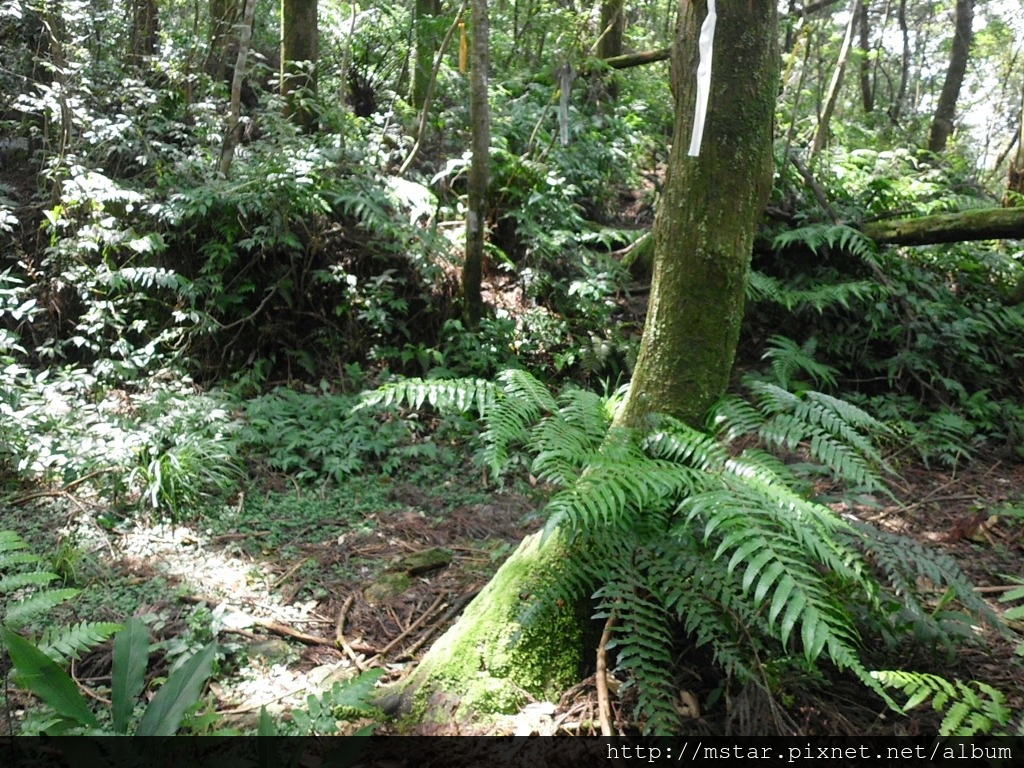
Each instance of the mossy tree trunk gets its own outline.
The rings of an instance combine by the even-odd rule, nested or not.
[[[416,110],[422,110],[427,99],[432,78],[434,59],[437,50],[439,38],[437,26],[437,18],[441,12],[441,0],[415,0],[413,6],[414,22],[414,50],[413,73],[411,81],[410,103]]]
[[[712,79],[703,144],[698,157],[687,156],[696,94],[697,40],[706,9],[706,0],[682,0],[676,50],[673,59],[673,83],[676,95],[676,120],[671,155],[662,198],[654,225],[654,271],[646,321],[630,392],[619,421],[636,426],[645,414],[663,411],[699,427],[707,410],[725,391],[732,367],[744,309],[746,279],[756,229],[772,187],[772,126],[778,79],[775,4],[770,0],[719,2]]]
[[[539,532],[525,539],[471,603],[457,622],[430,649],[411,676],[403,682],[398,692],[387,694],[380,703],[386,710],[403,714],[415,723],[469,722],[497,713],[514,713],[532,698],[556,701],[560,692],[577,683],[584,658],[584,630],[586,615],[577,607],[563,606],[540,617],[527,629],[519,622],[530,598],[544,585],[545,579],[556,579],[570,554],[563,539],[556,533],[543,541]]]
[[[706,0],[680,0],[680,21],[674,56],[676,126],[664,199],[655,226],[655,272],[649,313],[631,393],[622,420],[631,425],[650,411],[670,412],[697,423],[707,407],[723,393],[730,373],[742,315],[745,282],[756,225],[771,188],[772,172],[771,130],[778,79],[775,0],[719,0],[712,85],[703,147],[699,157],[686,156],[694,110],[698,33],[706,11]],[[416,722],[464,720],[491,713],[515,711],[532,697],[551,699],[576,680],[584,663],[593,658],[594,647],[587,647],[587,607],[562,605],[534,614],[527,629],[519,623],[529,599],[547,579],[559,579],[561,569],[577,554],[558,531],[543,540],[537,534],[525,540],[468,608],[462,617],[431,649],[389,705],[411,714]]]
[[[319,36],[318,31],[317,0],[281,0],[281,60],[280,83],[281,95],[285,97],[285,115],[306,132],[313,132],[316,128],[318,117],[309,97],[316,93],[316,80],[315,69],[318,57]]]

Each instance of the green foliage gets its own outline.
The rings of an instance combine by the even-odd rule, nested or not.
[[[305,709],[295,709],[291,711],[291,723],[274,726],[270,735],[295,735],[312,736],[335,735],[340,734],[339,721],[381,717],[382,713],[373,703],[374,689],[377,682],[384,673],[384,669],[370,669],[345,682],[335,682],[331,688],[319,696],[309,694]],[[371,735],[374,725],[365,725],[352,735]]]
[[[868,490],[885,487],[874,467],[885,467],[881,455],[872,443],[872,438],[892,436],[890,428],[860,408],[840,399],[812,390],[792,392],[781,386],[747,376],[742,383],[749,394],[747,400],[735,395],[724,398],[712,412],[711,421],[717,432],[731,442],[754,436],[767,449],[790,452],[805,450],[814,461],[827,468],[851,486],[861,486]],[[773,348],[789,355],[785,358],[780,354],[773,356],[773,370],[781,380],[788,380],[792,372],[805,369],[813,376],[827,377],[831,372],[810,359],[803,359],[803,352],[790,343]]]
[[[87,479],[114,504],[137,500],[175,516],[194,506],[202,497],[224,495],[235,489],[241,480],[232,399],[222,392],[200,397],[188,386],[153,383],[147,391],[131,395],[124,390],[106,387],[93,375],[79,367],[34,374],[16,362],[0,369],[0,411],[4,416],[2,431],[7,439],[7,460],[26,478],[64,484],[79,483]]]
[[[80,590],[72,588],[56,589],[48,585],[60,579],[57,575],[41,569],[42,559],[31,553],[23,539],[13,531],[2,530],[0,536],[0,624],[12,630],[25,628],[51,615],[53,609],[77,596]],[[49,627],[44,633],[40,646],[43,653],[56,661],[78,658],[79,654],[102,642],[121,627],[115,623],[83,622],[66,628]]]
[[[104,728],[70,675],[34,645],[6,627],[1,631],[14,669],[14,683],[39,697],[53,713],[52,717],[44,716],[35,720],[35,733],[49,735],[84,734],[130,734],[138,736],[172,736],[179,730],[187,712],[196,705],[211,674],[217,645],[211,644],[202,649],[171,674],[149,702],[140,718],[135,722],[133,714],[138,699],[144,689],[149,649],[149,633],[141,619],[134,617],[115,635],[112,678],[112,719],[110,730]]]
[[[777,345],[771,353],[777,376],[788,376],[778,361],[792,360],[800,348],[831,372],[829,378],[816,380],[881,414],[909,438],[907,443],[923,460],[951,465],[970,458],[978,439],[993,439],[1014,447],[1024,431],[1024,411],[1020,410],[1016,383],[1024,372],[1018,350],[1024,340],[1024,315],[1007,298],[1019,279],[1020,267],[1004,247],[985,245],[956,245],[908,250],[890,249],[880,252],[858,231],[846,225],[813,224],[778,234],[772,243],[778,254],[757,265],[760,271],[751,273],[748,293],[755,304],[749,316],[749,329],[756,337],[763,332],[790,339],[788,350]]]
[[[925,625],[943,639],[972,619],[998,623],[953,563],[910,542],[843,519],[827,507],[802,497],[792,471],[756,445],[786,453],[799,452],[841,481],[871,488],[883,487],[877,470],[883,464],[871,440],[888,433],[883,424],[851,404],[809,389],[794,393],[755,378],[745,382],[752,401],[729,397],[712,413],[717,439],[669,418],[659,418],[645,433],[613,428],[609,400],[569,387],[556,398],[531,374],[513,369],[491,386],[478,380],[400,382],[371,394],[371,401],[464,408],[478,404],[485,424],[483,455],[496,473],[514,458],[513,445],[533,456],[530,472],[562,487],[548,504],[548,529],[568,530],[577,557],[563,566],[554,585],[526,610],[526,623],[549,604],[594,595],[598,617],[619,616],[615,645],[619,667],[630,672],[639,694],[639,712],[649,732],[672,732],[677,725],[672,668],[677,625],[698,645],[707,645],[727,675],[772,688],[774,675],[766,659],[799,653],[809,671],[827,661],[851,672],[887,701],[889,696],[864,664],[861,646],[867,632],[901,636],[909,626]],[[942,606],[928,614],[915,577],[949,587]],[[946,609],[956,603],[966,612],[960,616]]]
[[[1007,735],[1006,729],[1013,715],[1004,694],[986,683],[975,681],[963,682],[959,680],[951,681],[937,675],[902,671],[880,671],[872,673],[885,687],[899,691],[908,697],[902,708],[907,711],[930,703],[933,709],[944,715],[938,731],[941,736]]]
[[[326,388],[318,393],[304,393],[292,389],[278,388],[267,394],[247,401],[245,408],[245,423],[238,435],[253,456],[275,470],[291,474],[301,483],[329,478],[338,483],[350,475],[366,471],[371,465],[386,473],[393,473],[404,462],[415,457],[428,458],[436,452],[436,446],[428,441],[414,442],[414,426],[410,421],[382,418],[368,410],[358,408],[360,401],[356,397],[329,393]]]

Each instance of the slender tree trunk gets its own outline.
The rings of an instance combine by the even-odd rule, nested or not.
[[[472,157],[468,181],[465,258],[462,279],[464,305],[463,312],[466,327],[476,329],[483,314],[481,288],[486,229],[489,175],[490,120],[488,98],[489,37],[487,0],[471,0],[470,109]]]
[[[928,150],[937,154],[943,152],[949,138],[953,131],[956,106],[965,74],[973,37],[973,22],[974,0],[957,0],[955,12],[955,29],[949,64],[943,86],[936,107],[928,138]]]
[[[210,13],[209,50],[204,67],[204,71],[217,81],[222,81],[226,75],[227,63],[231,51],[232,41],[236,39],[234,27],[239,20],[243,12],[242,5],[236,0],[210,0],[209,5]]]
[[[1024,206],[1024,98],[1022,98],[1020,119],[1017,141],[1016,152],[1008,167],[1007,186],[1003,201],[1003,206]]]
[[[59,106],[59,120],[56,126],[48,122],[43,126],[44,139],[50,144],[48,148],[55,159],[62,161],[66,154],[71,151],[71,144],[73,136],[73,115],[69,99],[68,65],[65,58],[64,47],[65,31],[63,23],[62,4],[58,1],[46,6],[42,18],[47,35],[48,51],[53,81],[52,91],[56,96]],[[62,192],[61,174],[52,174],[53,185],[51,191],[51,205],[57,206]]]
[[[316,93],[316,79],[315,68],[317,63],[319,39],[317,20],[317,0],[281,0],[281,20],[282,28],[280,85],[282,94],[285,98],[285,115],[306,132],[315,131],[318,114],[308,98]]]
[[[869,13],[870,0],[861,0],[858,9],[859,47],[860,58],[859,67],[859,75],[862,105],[865,113],[871,113],[874,109],[874,91],[871,74],[871,52],[870,35],[871,31]]]
[[[901,36],[902,44],[900,70],[900,78],[898,91],[889,111],[889,115],[894,124],[899,122],[906,103],[907,93],[910,77],[910,68],[911,54],[909,38],[909,30],[906,15],[906,0],[899,0],[897,16]]]
[[[828,139],[830,122],[836,106],[846,66],[848,62],[852,45],[852,38],[857,16],[856,9],[861,0],[853,0],[850,7],[850,16],[837,62],[835,67],[816,130],[810,154],[813,158],[823,149]]]
[[[431,83],[434,58],[438,45],[438,36],[435,22],[441,11],[441,0],[414,0],[414,61],[410,103],[417,110],[423,109]]]
[[[229,175],[235,149],[241,134],[240,114],[241,110],[241,92],[251,40],[255,7],[257,0],[246,0],[239,40],[239,45],[232,82],[229,119],[223,142],[219,165],[219,174],[225,178]]]
[[[725,390],[734,357],[754,233],[772,184],[772,123],[778,84],[777,20],[774,0],[720,0],[708,116],[700,157],[686,156],[694,113],[698,31],[706,12],[706,0],[680,0],[680,19],[673,70],[676,87],[676,123],[663,202],[655,226],[655,274],[648,317],[633,383],[619,423],[633,425],[652,411],[673,413],[698,424],[707,408]],[[558,580],[565,563],[576,554],[558,530],[545,539],[533,535],[524,541],[451,629],[435,644],[400,691],[385,702],[389,709],[411,711],[420,723],[437,717],[445,722],[516,709],[531,698],[550,699],[577,679],[584,652],[586,612],[578,606],[558,605],[536,614],[527,628],[519,623],[527,599],[547,580]]]

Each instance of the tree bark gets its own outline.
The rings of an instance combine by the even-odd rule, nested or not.
[[[929,134],[928,150],[937,154],[943,152],[949,138],[953,131],[956,106],[965,74],[973,37],[973,20],[974,0],[957,0],[955,12],[955,29],[948,69],[935,111]]]
[[[132,7],[132,21],[130,39],[130,55],[133,62],[139,66],[157,54],[159,25],[158,9],[156,0],[133,0]]]
[[[235,24],[243,13],[241,4],[234,0],[210,0],[209,6],[210,14],[209,49],[204,68],[207,73],[218,82],[223,80],[226,75],[227,62],[234,37],[233,29]]]
[[[281,0],[281,22],[282,28],[280,85],[281,93],[285,98],[285,115],[304,131],[311,132],[315,130],[318,118],[309,96],[316,93],[316,80],[315,69],[318,57],[319,40],[317,18],[317,0]]]
[[[557,533],[544,540],[538,532],[526,538],[464,612],[460,619],[436,642],[397,692],[388,692],[379,704],[389,712],[410,715],[415,722],[465,723],[475,716],[515,712],[530,700],[556,700],[561,692],[577,682],[584,662],[583,639],[586,616],[575,607],[561,606],[543,615],[527,629],[520,621],[529,599],[559,574],[571,552]]]
[[[415,0],[413,9],[414,15],[414,62],[410,98],[411,106],[418,110],[422,110],[427,100],[432,78],[434,58],[438,45],[438,35],[436,27],[436,21],[441,12],[441,0]]]
[[[1003,200],[1003,206],[1024,206],[1024,98],[1022,98],[1016,152],[1008,167],[1006,191]]]
[[[870,15],[870,0],[861,0],[858,9],[859,47],[860,60],[859,65],[859,75],[862,105],[865,113],[871,113],[874,109],[874,91],[871,74]]]
[[[671,55],[671,48],[665,48],[641,52],[624,54],[601,60],[601,66],[613,69],[624,69],[648,64],[669,59]],[[591,69],[585,64],[581,69],[581,74],[589,74]]]
[[[630,392],[620,418],[624,425],[637,425],[648,412],[667,412],[699,427],[708,408],[723,394],[731,371],[743,313],[746,280],[756,228],[772,187],[772,127],[779,75],[774,0],[719,2],[711,92],[702,150],[698,157],[686,156],[696,95],[697,41],[706,6],[704,0],[681,0],[679,30],[673,62],[673,79],[676,95],[676,124],[665,185],[654,228],[655,263],[648,312]]]
[[[878,244],[904,245],[909,246],[1000,239],[1024,239],[1024,208],[989,208],[928,216],[911,219],[887,220],[865,223],[861,230]]]
[[[235,148],[240,138],[241,130],[240,114],[241,110],[241,93],[252,34],[252,29],[256,0],[246,0],[237,56],[232,82],[229,119],[222,147],[218,170],[221,177],[227,178],[233,161]]]
[[[906,16],[906,0],[899,0],[897,15],[902,42],[900,72],[900,80],[897,94],[889,110],[889,116],[893,123],[897,125],[902,115],[906,100],[906,96],[910,77],[910,63],[911,55],[909,39],[909,31]]]
[[[597,57],[604,60],[616,58],[622,55],[623,42],[625,23],[624,0],[602,0],[600,11],[600,22],[601,28],[596,46]],[[618,92],[618,85],[615,80],[614,76],[605,76],[603,84],[603,90],[608,99],[613,102],[617,100]]]
[[[470,110],[472,157],[468,180],[465,258],[462,277],[463,299],[463,315],[467,328],[476,329],[483,314],[481,286],[485,242],[489,173],[490,122],[488,99],[489,38],[487,0],[472,0],[471,9],[472,36],[471,40],[470,91]]]

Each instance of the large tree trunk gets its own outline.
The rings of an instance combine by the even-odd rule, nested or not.
[[[468,182],[465,259],[462,277],[464,319],[468,328],[476,329],[483,312],[483,303],[481,291],[482,271],[485,243],[489,172],[490,123],[488,96],[489,38],[487,0],[472,0],[471,13],[472,30],[470,76],[470,110],[472,157]]]
[[[319,41],[317,17],[317,0],[281,0],[281,21],[282,29],[280,85],[281,93],[285,98],[285,115],[305,131],[311,132],[316,129],[317,115],[308,97],[316,92],[315,66],[317,62]]]
[[[974,0],[957,0],[955,12],[955,29],[949,65],[941,93],[939,97],[930,130],[928,142],[929,152],[940,153],[945,149],[947,141],[953,131],[956,106],[966,70],[973,34],[973,20]]]
[[[676,124],[664,197],[655,226],[655,276],[645,332],[630,395],[620,422],[633,425],[651,411],[670,412],[698,424],[708,406],[724,392],[732,365],[742,315],[745,284],[755,229],[772,184],[772,123],[778,80],[775,0],[720,0],[708,117],[700,157],[686,156],[694,113],[698,31],[706,13],[706,0],[681,0],[674,63]],[[579,606],[558,605],[534,615],[528,629],[519,624],[526,601],[547,580],[559,579],[564,564],[576,554],[557,531],[548,538],[528,537],[452,628],[432,648],[389,705],[400,711],[413,712],[417,722],[435,719],[447,722],[489,713],[515,710],[531,698],[550,698],[576,680],[582,661],[594,651],[584,648],[587,612]]]
[[[654,229],[655,260],[650,299],[639,355],[622,421],[635,425],[646,412],[666,412],[699,426],[708,408],[722,395],[728,383],[743,315],[746,280],[756,228],[772,187],[772,127],[778,80],[775,8],[772,0],[720,2],[710,98],[703,144],[699,157],[687,157],[696,91],[697,40],[705,6],[704,0],[682,0],[679,38],[672,68],[678,106],[671,158]]]

